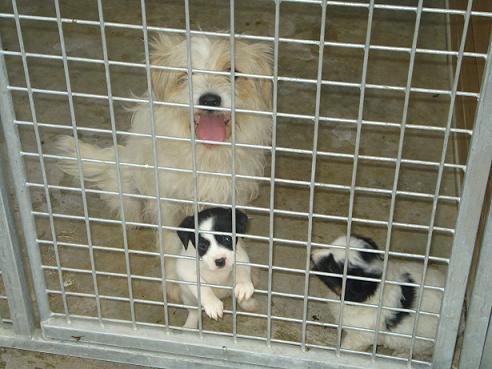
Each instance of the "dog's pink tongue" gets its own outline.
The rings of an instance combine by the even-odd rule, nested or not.
[[[223,142],[226,136],[226,130],[225,119],[223,115],[219,114],[201,114],[198,122],[197,133],[198,138],[204,140],[216,141]]]

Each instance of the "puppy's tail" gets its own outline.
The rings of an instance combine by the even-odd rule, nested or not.
[[[107,163],[101,163],[84,161],[82,164],[83,174],[85,181],[94,183],[103,190],[112,190],[112,188],[107,188],[109,183],[115,181],[115,169],[113,164]],[[101,161],[114,161],[114,147],[102,148],[79,141],[80,157],[86,159],[91,159]],[[57,153],[64,156],[77,157],[74,138],[70,136],[60,136],[56,141],[54,145]],[[79,168],[77,160],[66,160],[58,160],[57,166],[64,172],[70,175],[78,178],[79,174]]]

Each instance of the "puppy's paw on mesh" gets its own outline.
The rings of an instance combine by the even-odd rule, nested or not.
[[[236,283],[235,288],[235,295],[238,300],[241,301],[245,300],[250,299],[254,292],[254,287],[251,281],[246,281],[248,282],[242,282]]]
[[[212,319],[217,320],[223,316],[223,302],[220,300],[216,298],[216,299],[206,302],[203,303],[204,308],[207,315]]]

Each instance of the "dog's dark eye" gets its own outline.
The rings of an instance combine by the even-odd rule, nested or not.
[[[177,84],[180,85],[184,84],[187,80],[187,73],[181,73],[177,75]]]
[[[231,246],[232,244],[232,238],[231,236],[221,235],[216,235],[216,238],[217,242],[225,246]]]

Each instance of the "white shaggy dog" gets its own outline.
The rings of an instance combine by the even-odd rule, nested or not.
[[[246,204],[257,196],[258,181],[237,178],[234,190],[230,176],[232,164],[232,151],[230,145],[218,145],[213,142],[231,142],[231,125],[230,112],[203,109],[195,109],[194,129],[197,139],[210,142],[196,144],[196,169],[201,172],[197,176],[197,196],[199,201],[221,204],[230,203],[232,191],[236,190],[236,204]],[[118,150],[120,163],[147,165],[148,167],[121,165],[121,180],[123,193],[156,196],[152,138],[143,136],[131,135],[116,148],[112,146],[104,148],[84,142],[79,142],[81,158],[109,161],[115,161],[114,149]],[[158,139],[156,143],[158,165],[169,169],[159,169],[159,188],[161,197],[193,201],[193,179],[191,173],[182,170],[192,170],[192,143],[180,140]],[[231,108],[231,76],[194,72],[192,78],[194,104],[213,107]],[[230,72],[229,40],[225,38],[215,38],[200,36],[192,36],[191,43],[193,68]],[[271,110],[271,82],[266,79],[237,77],[235,83],[235,108],[266,111]],[[153,96],[155,100],[189,104],[188,76],[186,72],[152,69]],[[252,74],[271,75],[271,48],[263,43],[252,43],[236,40],[235,72]],[[155,135],[183,138],[191,138],[189,109],[154,104]],[[271,117],[263,115],[236,113],[235,126],[236,143],[242,144],[267,145],[271,142]],[[153,40],[151,47],[151,64],[175,67],[187,67],[186,40],[183,36],[162,34]],[[118,192],[116,165],[86,162],[83,163],[84,180],[103,190]],[[264,167],[264,150],[244,147],[236,147],[236,174],[261,177]],[[145,219],[157,224],[157,204],[155,200],[145,201],[124,195],[123,200],[125,218],[129,221],[139,221]],[[183,216],[191,214],[193,207],[189,204],[161,201],[160,204],[164,225],[177,226]],[[134,110],[130,133],[151,134],[151,109],[148,103],[140,103]],[[75,144],[73,137],[63,136],[56,143],[58,153],[75,157]],[[175,232],[164,232],[166,253],[177,253],[176,246],[180,244]],[[59,166],[64,172],[77,177],[79,173],[76,160],[59,161]],[[120,212],[120,201],[118,196],[102,195],[108,206],[116,215]],[[175,263],[167,257],[166,264],[168,278],[173,279],[175,275]],[[170,284],[170,299],[176,299],[177,287]],[[214,175],[203,172],[219,173]]]
[[[223,232],[232,233],[232,210],[223,208],[209,208],[198,213],[198,225],[199,235],[197,247],[194,231],[177,231],[184,248],[180,255],[191,257],[178,259],[176,267],[179,280],[189,282],[197,282],[196,257],[200,257],[200,283],[232,287],[233,281],[234,248],[236,253],[236,262],[249,263],[249,257],[241,245],[241,240],[238,236],[234,241],[231,236],[214,234],[205,232]],[[256,302],[252,297],[254,288],[251,278],[250,267],[245,265],[236,265],[235,295],[240,306],[246,310],[255,310]],[[202,306],[209,317],[216,320],[223,316],[223,304],[221,299],[230,295],[231,289],[216,288],[202,285],[200,289],[200,300]],[[198,290],[197,285],[187,284],[180,284],[182,300],[185,304],[197,306],[198,296]],[[245,234],[248,219],[245,213],[236,210],[236,233]],[[197,329],[199,313],[196,309],[189,309],[189,313],[184,327]],[[187,216],[180,225],[180,228],[186,228],[195,229],[194,216]]]
[[[377,307],[351,306],[349,302],[378,305],[381,291],[381,282],[365,281],[349,277],[361,277],[381,279],[383,270],[383,256],[379,253],[350,250],[349,255],[345,295],[345,301],[349,303],[343,306],[343,316],[344,336],[341,344],[342,348],[361,351],[373,344],[376,334],[357,330],[352,330],[347,327],[365,328],[375,330],[377,322]],[[384,288],[383,305],[379,328],[378,343],[401,354],[408,352],[411,342],[409,338],[384,333],[391,332],[412,336],[415,314],[407,310],[416,310],[419,288],[408,284],[421,284],[423,265],[415,262],[397,261],[389,259],[386,280],[405,284],[399,285],[386,283]],[[313,266],[311,270],[341,275],[343,272],[346,252],[344,248],[317,249],[311,254]],[[441,292],[431,289],[424,289],[421,311],[431,313],[439,313],[442,299]],[[435,338],[438,321],[436,316],[421,314],[416,333],[418,337]],[[373,240],[361,236],[351,235],[349,244],[349,248],[379,250]],[[425,282],[426,286],[444,287],[445,274],[429,266]],[[324,284],[339,298],[342,287],[342,277],[317,275]],[[430,354],[433,346],[431,341],[416,339],[414,353]],[[331,313],[338,321],[340,303],[327,303]],[[341,236],[332,242],[331,245],[345,247],[347,243],[347,236]],[[386,308],[401,309],[391,310]]]

